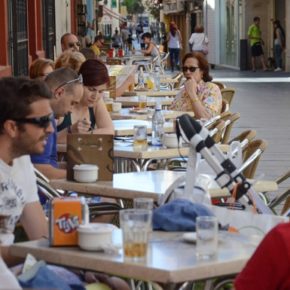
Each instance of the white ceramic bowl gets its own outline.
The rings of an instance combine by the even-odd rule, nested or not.
[[[163,145],[169,148],[177,148],[178,146],[178,142],[176,134],[175,133],[173,134],[164,134],[163,137]],[[179,146],[181,146],[182,141],[180,138]]]
[[[80,165],[76,165],[73,167],[74,173],[74,179],[79,182],[95,182],[98,178],[98,167],[97,165],[89,164],[82,164]]]
[[[117,228],[115,226],[111,224],[99,223],[88,223],[90,224],[80,225],[77,230],[78,232],[78,243],[79,247],[85,250],[100,250],[112,246],[112,236],[113,230]]]

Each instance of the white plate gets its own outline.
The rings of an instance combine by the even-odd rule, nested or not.
[[[148,109],[130,109],[130,113],[143,114],[147,114],[148,113]]]

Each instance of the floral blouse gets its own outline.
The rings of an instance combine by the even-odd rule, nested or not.
[[[219,87],[215,84],[208,82],[200,81],[197,88],[197,96],[211,116],[212,117],[216,115],[220,114],[222,107],[222,98],[221,93]],[[176,96],[170,108],[170,109],[178,111],[193,111],[192,103],[184,88]]]

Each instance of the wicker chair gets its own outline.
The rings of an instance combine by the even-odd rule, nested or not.
[[[221,143],[226,144],[227,144],[230,138],[230,135],[234,124],[240,117],[240,113],[236,112],[238,113],[231,113],[227,115],[221,117],[221,120],[225,121],[226,124],[221,141]]]
[[[235,89],[231,88],[224,88],[222,89],[221,90],[222,98],[228,102],[229,107],[231,106],[235,92]]]

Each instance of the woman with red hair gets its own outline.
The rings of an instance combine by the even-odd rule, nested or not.
[[[114,129],[112,121],[103,99],[103,91],[108,88],[109,80],[108,70],[103,62],[97,59],[88,59],[81,66],[79,72],[83,79],[84,91],[83,97],[79,103],[75,105],[73,110],[71,113],[67,114],[57,128],[59,132],[58,137],[58,143],[66,143],[66,136],[67,132],[78,133],[85,133],[114,134]]]

